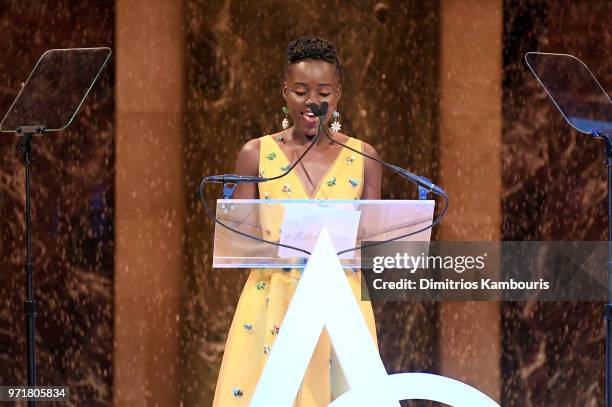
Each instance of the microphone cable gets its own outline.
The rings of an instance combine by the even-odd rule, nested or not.
[[[206,202],[205,187],[206,183],[221,183],[225,184],[254,183],[266,182],[279,179],[287,175],[304,157],[314,146],[320,135],[321,130],[330,141],[376,162],[392,171],[442,197],[445,202],[445,206],[436,219],[430,224],[417,230],[378,242],[373,242],[340,251],[338,255],[384,244],[417,234],[432,228],[439,224],[448,210],[449,200],[445,191],[428,180],[400,167],[396,166],[357,150],[334,139],[323,125],[323,120],[328,108],[327,102],[323,102],[320,107],[315,104],[309,105],[312,112],[320,119],[316,134],[307,149],[289,167],[284,173],[274,177],[241,176],[232,174],[207,176],[203,179],[199,187],[199,196],[206,213],[214,222],[227,229],[244,237],[279,247],[283,247],[291,249],[310,255],[309,251],[296,247],[264,239],[239,230],[228,225],[218,219]]]
[[[409,180],[416,184],[424,187],[444,199],[445,205],[443,209],[432,223],[420,229],[385,240],[377,242],[373,242],[337,252],[338,256],[342,254],[367,248],[377,246],[404,238],[417,234],[432,228],[439,224],[446,213],[449,205],[449,200],[445,191],[428,180],[400,167],[391,164],[353,148],[336,140],[329,134],[329,130],[324,127],[323,132],[330,141],[376,162]]]
[[[327,108],[321,109],[315,104],[308,105],[312,112],[319,117],[319,123],[315,137],[311,141],[308,147],[298,158],[284,173],[271,178],[250,176],[243,176],[231,174],[207,176],[201,182],[199,188],[199,196],[208,217],[221,226],[239,235],[279,247],[283,247],[291,249],[310,255],[312,253],[300,248],[261,238],[239,230],[228,225],[218,219],[206,202],[205,187],[206,183],[232,183],[236,184],[241,183],[255,183],[273,181],[281,178],[290,173],[293,169],[314,146],[319,137],[321,131],[323,127],[323,118],[327,112]]]

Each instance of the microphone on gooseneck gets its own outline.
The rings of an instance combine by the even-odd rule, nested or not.
[[[314,103],[312,103],[308,105],[313,114],[323,120],[323,119],[327,113],[328,109],[329,106],[327,102],[323,102],[320,106]]]
[[[357,150],[337,141],[330,135],[327,129],[324,132],[327,138],[331,141],[357,153],[365,157],[373,160],[379,163],[385,167],[402,176],[417,185],[440,196],[447,197],[446,192],[440,187],[436,185],[427,178],[417,175],[403,168],[386,162],[380,159],[376,158]],[[317,105],[318,113],[322,113],[322,117],[326,114],[328,107],[327,102],[322,102],[320,110]],[[315,110],[311,107],[312,112],[316,115]]]
[[[321,105],[320,111],[321,113],[321,119],[323,119],[327,113],[329,106],[328,102],[326,102],[324,101]]]
[[[322,116],[321,115],[321,113],[319,105],[314,103],[310,103],[312,104],[308,104],[308,106],[313,114],[318,117]]]
[[[448,209],[449,200],[446,192],[440,187],[436,185],[427,178],[420,176],[400,167],[386,162],[376,157],[374,157],[336,140],[332,136],[328,128],[324,128],[323,132],[330,141],[356,153],[374,161],[389,169],[428,191],[440,196],[444,199],[445,205],[437,217],[431,224],[403,234],[380,241],[371,242],[348,249],[343,250],[337,253],[339,255],[366,248],[380,245],[407,237],[412,236],[432,228],[440,223]],[[328,107],[325,101],[320,110],[324,108],[326,113]]]
[[[223,199],[231,199],[238,184],[245,183],[256,183],[272,181],[283,177],[290,173],[293,169],[305,156],[314,146],[318,138],[323,127],[323,119],[328,110],[328,106],[325,102],[320,106],[314,104],[308,105],[312,112],[320,119],[315,137],[310,141],[309,145],[293,163],[279,175],[272,177],[263,177],[244,175],[228,174],[207,176],[201,181],[199,189],[199,195],[206,214],[217,224],[239,235],[275,246],[288,248],[310,255],[310,252],[300,248],[277,242],[264,239],[260,237],[246,233],[231,226],[218,219],[211,209],[207,204],[205,194],[205,187],[207,183],[219,183],[223,184]]]
[[[314,103],[310,103],[312,104],[308,104],[308,106],[313,114],[316,116],[320,116],[320,109],[319,105],[318,105]]]
[[[435,184],[426,178],[413,173],[408,170],[392,164],[388,164],[387,167],[419,186],[440,196],[446,196],[446,192],[440,187]]]
[[[254,176],[238,175],[234,174],[226,174],[222,175],[215,175],[206,177],[207,182],[214,183],[236,183],[234,184],[243,183],[254,183],[263,182],[267,180],[267,178],[260,177]]]
[[[227,174],[209,176],[205,178],[203,182],[229,184],[252,183],[259,183],[274,180],[283,177],[295,167],[302,159],[310,149],[315,145],[312,141],[311,144],[304,152],[289,168],[286,172],[278,176],[269,178],[263,177],[245,175]],[[328,110],[328,102],[323,102],[320,106],[314,103],[307,105],[315,116],[319,117],[320,121],[316,134],[313,140],[314,142],[318,137],[322,127],[323,119]],[[233,189],[229,192],[233,194]]]

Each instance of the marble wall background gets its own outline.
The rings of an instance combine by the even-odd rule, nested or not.
[[[70,405],[103,406],[111,403],[113,307],[113,257],[114,157],[113,148],[114,104],[113,93],[114,63],[111,58],[103,74],[86,100],[74,123],[67,130],[33,139],[34,159],[31,188],[33,207],[33,242],[36,271],[34,278],[40,316],[37,320],[37,372],[39,385],[64,384],[71,386]],[[0,51],[0,111],[3,116],[41,54],[49,48],[96,46],[114,46],[114,1],[75,1],[71,0],[26,2],[0,1]],[[3,386],[26,383],[25,330],[23,303],[25,296],[25,277],[22,266],[25,260],[23,204],[24,172],[16,147],[17,139],[13,134],[0,133],[0,271],[0,382]]]
[[[585,61],[610,95],[612,88],[612,64],[609,59],[612,37],[606,22],[612,14],[612,3],[604,1],[580,1],[576,2],[519,0],[504,2],[504,57],[503,208],[504,220],[502,232],[504,240],[606,240],[606,171],[603,165],[603,144],[571,129],[522,61],[525,52],[536,51],[572,54]],[[604,336],[603,303],[505,303],[503,307],[503,400],[506,406],[594,406],[603,404],[604,376]]]
[[[245,2],[186,0],[185,16],[187,83],[184,149],[188,211],[185,242],[185,298],[181,337],[181,361],[184,405],[208,405],[212,398],[226,335],[247,272],[210,269],[212,225],[205,218],[195,192],[202,175],[231,171],[237,150],[246,140],[280,129],[282,61],[285,44],[298,36],[317,33],[337,42],[346,73],[341,109],[343,126],[347,133],[372,143],[386,159],[435,179],[437,174],[439,26],[440,4],[420,1],[322,2],[306,0],[299,9],[280,1]],[[40,383],[66,383],[73,387],[72,405],[110,405],[112,398],[113,305],[114,121],[114,63],[112,58],[100,82],[94,87],[76,121],[67,131],[36,140],[33,185],[37,298],[42,314],[37,323]],[[607,1],[504,0],[503,238],[507,240],[605,239],[605,170],[602,164],[601,145],[569,129],[524,65],[523,54],[531,50],[572,53],[583,59],[611,93],[612,71],[608,55],[612,40],[606,26],[612,7]],[[601,405],[604,373],[602,303],[508,303],[503,305],[502,406]],[[0,64],[0,112],[5,112],[39,54],[51,47],[114,45],[114,1],[24,1],[0,1],[0,25],[3,29]],[[23,175],[13,136],[0,133],[0,309],[0,384],[25,382],[22,304],[24,293],[22,235]],[[436,371],[439,364],[437,353],[437,307],[430,303],[388,303],[375,306],[382,355],[389,371]],[[385,173],[384,198],[414,198],[414,188]],[[220,192],[210,189],[210,199]]]

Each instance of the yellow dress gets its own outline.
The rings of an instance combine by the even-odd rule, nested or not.
[[[229,333],[214,398],[213,407],[248,406],[269,353],[273,351],[275,338],[282,325],[282,321],[300,277],[300,271],[296,269],[254,269],[250,273],[239,300]],[[294,403],[294,407],[324,407],[347,389],[340,369],[331,350],[328,334],[324,331],[317,345]],[[335,161],[321,181],[314,193],[313,199],[360,199],[362,191],[364,176],[364,166],[363,157],[343,147]],[[277,180],[259,184],[260,199],[310,199],[294,171]],[[260,139],[260,175],[272,178],[286,171],[290,163],[273,136],[265,136]],[[375,324],[371,304],[360,300],[360,271],[346,270],[346,275],[373,337],[376,342]],[[362,142],[351,137],[347,144],[358,151],[362,151]],[[273,241],[277,236],[266,236]]]

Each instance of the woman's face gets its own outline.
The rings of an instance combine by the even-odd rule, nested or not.
[[[324,101],[329,104],[328,111],[324,119],[324,124],[327,125],[341,95],[339,80],[335,65],[321,60],[306,59],[289,66],[283,90],[284,97],[296,130],[308,136],[316,135],[319,120],[310,111],[309,104],[314,103],[319,105]]]

